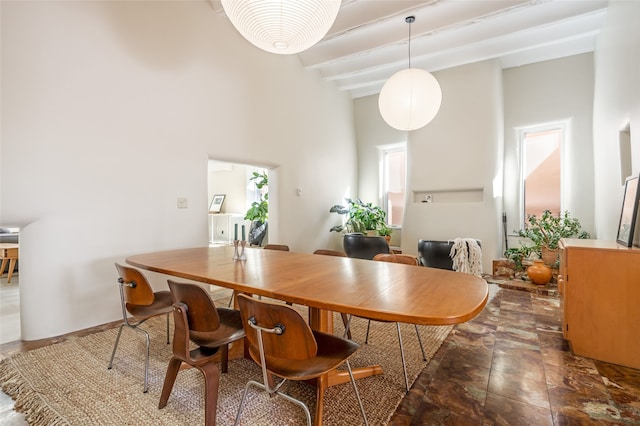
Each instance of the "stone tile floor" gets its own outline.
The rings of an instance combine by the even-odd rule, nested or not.
[[[390,425],[610,425],[640,424],[640,370],[628,368],[573,355],[561,332],[561,311],[560,300],[551,284],[548,289],[512,282],[505,285],[490,284],[490,299],[484,310],[473,320],[457,326],[416,381],[392,418]]]
[[[455,327],[435,356],[423,371],[392,417],[389,425],[640,425],[640,370],[622,367],[573,355],[561,334],[561,306],[554,284],[542,287],[519,281],[493,280],[489,277],[490,298],[484,310],[473,320]],[[65,336],[38,342],[16,342],[0,345],[0,358],[45,345],[65,340]],[[13,411],[11,399],[0,393],[0,424],[24,425],[24,419]],[[77,333],[81,335],[118,325],[118,322]]]

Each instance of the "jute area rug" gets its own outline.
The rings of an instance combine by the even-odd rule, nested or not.
[[[171,356],[171,345],[166,345],[165,324],[164,317],[147,321],[144,326],[151,334],[151,352],[148,393],[143,393],[145,343],[142,334],[124,328],[112,370],[107,367],[118,329],[108,330],[13,356],[0,362],[0,381],[3,391],[15,399],[15,409],[24,413],[30,425],[192,425],[204,423],[203,382],[201,373],[194,368],[180,371],[166,408],[161,410],[157,408],[168,362]],[[372,322],[368,345],[364,343],[366,320],[355,318],[352,324],[353,338],[362,344],[360,349],[351,359],[352,368],[380,364],[385,374],[356,380],[370,425],[386,424],[405,394],[401,360],[395,324]],[[251,379],[263,382],[259,365],[248,359],[230,360],[229,373],[221,375],[216,424],[233,426],[245,384]],[[241,425],[298,425],[306,423],[301,408],[281,398],[270,398],[256,388],[250,388],[250,397],[243,411]],[[324,425],[348,425],[363,424],[351,383],[331,387],[325,394]],[[402,325],[402,331],[410,385],[427,363],[423,361],[413,325]],[[451,326],[418,326],[429,360],[452,330]],[[315,387],[306,383],[292,382],[284,387],[285,392],[305,402],[313,415],[315,404]],[[334,321],[337,335],[343,333],[341,318],[336,314]]]

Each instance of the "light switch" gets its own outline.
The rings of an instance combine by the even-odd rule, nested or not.
[[[183,197],[178,197],[177,202],[177,207],[181,209],[185,209],[188,208],[188,199]]]

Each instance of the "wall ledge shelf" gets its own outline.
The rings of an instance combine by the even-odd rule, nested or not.
[[[425,190],[413,191],[413,199],[414,203],[428,204],[441,203],[480,203],[484,202],[484,188],[467,188],[469,189]]]

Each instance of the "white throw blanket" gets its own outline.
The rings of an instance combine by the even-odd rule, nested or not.
[[[478,276],[481,276],[482,272],[482,251],[476,239],[468,238],[456,238],[453,243],[450,253],[450,256],[453,261],[453,268],[455,271],[462,272]]]

